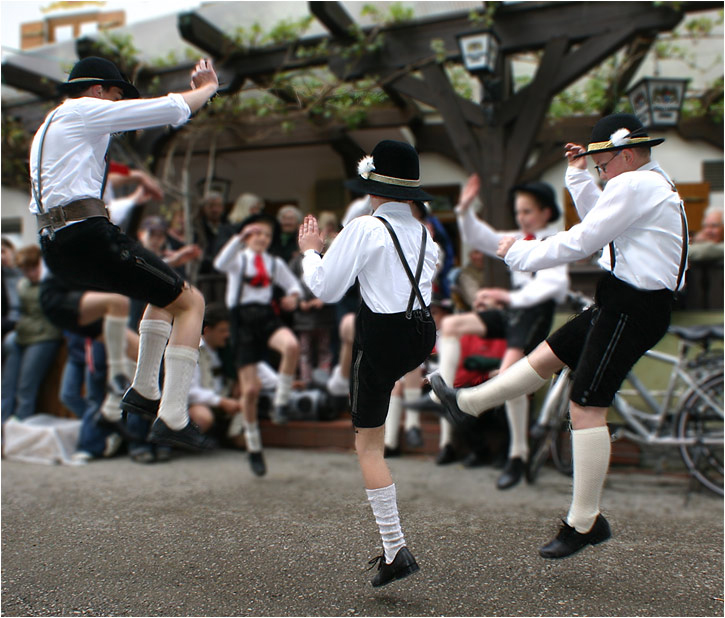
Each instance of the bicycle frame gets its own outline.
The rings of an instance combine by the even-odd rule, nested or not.
[[[646,354],[647,357],[673,366],[668,386],[661,404],[657,402],[651,391],[630,371],[626,379],[652,412],[638,410],[618,393],[615,397],[612,406],[625,421],[626,425],[614,432],[613,439],[624,436],[636,442],[651,445],[674,446],[692,446],[698,440],[678,438],[671,434],[663,436],[663,432],[668,426],[667,421],[671,414],[671,405],[677,384],[680,380],[689,388],[689,392],[699,395],[706,403],[722,417],[724,413],[684,368],[687,361],[686,352],[689,346],[686,342],[681,342],[679,355],[675,356],[650,349]],[[723,438],[705,438],[703,444],[723,445]]]

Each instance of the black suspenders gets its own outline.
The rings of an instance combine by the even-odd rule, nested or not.
[[[414,277],[406,260],[398,239],[391,225],[385,218],[376,215],[375,217],[379,219],[384,224],[390,235],[396,250],[412,287],[408,305],[405,315],[408,320],[412,317],[414,301],[417,298],[420,304],[422,313],[425,318],[429,317],[430,313],[424,301],[419,285],[424,262],[427,239],[426,227],[421,224],[422,231],[420,253],[415,275]]]

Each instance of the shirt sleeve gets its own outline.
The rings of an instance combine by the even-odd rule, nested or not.
[[[637,198],[637,192],[633,191],[626,173],[611,179],[594,206],[586,215],[580,223],[565,231],[560,232],[539,242],[517,241],[510,248],[505,259],[506,264],[513,270],[531,272],[587,258],[596,253],[627,229],[640,217],[645,204]]]
[[[500,238],[504,235],[496,231],[487,223],[479,219],[474,213],[472,208],[469,207],[463,214],[457,217],[457,221],[462,240],[465,244],[483,252],[492,257],[496,257],[496,252]]]
[[[568,268],[565,264],[551,268],[539,270],[527,285],[510,293],[510,307],[515,308],[527,308],[551,300],[559,301],[564,299],[569,288]]]
[[[202,387],[201,370],[199,363],[195,366],[190,385],[188,400],[189,404],[203,404],[211,406],[217,406],[221,400],[221,396],[212,389],[209,389]]]
[[[583,219],[586,215],[594,206],[601,196],[602,191],[595,181],[592,175],[586,170],[581,170],[571,166],[566,168],[565,181],[566,186],[569,191],[580,219]]]
[[[370,242],[370,233],[366,226],[368,217],[363,216],[352,220],[338,235],[333,241],[324,258],[311,249],[306,251],[302,262],[303,280],[316,297],[327,303],[333,303],[339,301],[354,282],[359,273],[366,264],[370,250],[377,250],[378,244]],[[384,231],[383,226],[378,227]]]
[[[276,257],[272,258],[277,262],[275,273],[275,283],[279,284],[285,291],[287,295],[297,294],[301,296],[303,291],[299,281],[282,258]]]
[[[81,115],[87,131],[94,135],[101,135],[125,131],[129,131],[167,125],[180,126],[188,120],[192,111],[179,93],[171,93],[167,96],[148,99],[133,99],[117,101],[94,99],[94,103],[86,108],[82,107],[77,110]]]
[[[229,273],[234,272],[239,272],[242,266],[237,258],[239,251],[244,247],[238,235],[235,234],[228,240],[219,252],[213,262],[214,268],[220,271]]]

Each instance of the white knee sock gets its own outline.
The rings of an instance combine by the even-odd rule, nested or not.
[[[406,545],[400,524],[397,506],[395,483],[389,486],[377,489],[366,489],[367,496],[372,508],[380,533],[383,543],[385,560],[388,564],[392,562],[400,549]]]
[[[171,324],[162,320],[141,320],[139,327],[139,350],[136,370],[133,382],[133,387],[139,394],[148,399],[156,400],[160,398],[159,379],[161,364],[166,346],[171,333]]]
[[[522,395],[506,402],[505,406],[510,435],[509,455],[509,459],[518,457],[524,461],[528,461],[529,452],[528,441],[528,406],[529,408],[528,396]]]
[[[247,451],[250,453],[256,453],[261,452],[262,448],[261,436],[258,423],[251,423],[245,420],[242,420]]]
[[[548,380],[541,377],[531,366],[526,356],[493,378],[475,387],[459,390],[457,396],[457,401],[461,410],[471,415],[478,416],[485,411],[501,405],[507,401],[519,396],[533,393],[545,384]]]
[[[452,439],[452,425],[445,418],[440,418],[440,426],[439,445],[439,449],[443,448],[447,445],[451,443]]]
[[[447,385],[452,386],[453,384],[460,357],[460,341],[459,337],[441,336],[436,345],[439,357],[439,372],[441,377]],[[435,402],[440,403],[439,399],[431,389],[430,393],[431,397]]]
[[[108,392],[101,406],[101,415],[109,421],[113,422],[120,421],[122,417],[122,412],[120,407],[121,399],[120,397],[112,392]]]
[[[600,510],[600,500],[608,468],[611,451],[611,441],[608,427],[603,426],[588,429],[572,430],[571,434],[572,442],[573,468],[573,498],[567,518],[567,523],[581,533],[586,533],[591,529]]]
[[[416,410],[406,409],[404,423],[404,428],[406,431],[414,427],[420,427],[420,412]],[[419,386],[418,388],[405,388],[403,398],[406,403],[420,399],[422,390]]]
[[[388,411],[385,423],[384,436],[384,442],[385,446],[391,449],[397,448],[399,443],[399,436],[400,424],[403,410],[401,397],[396,395],[391,395]]]
[[[177,430],[183,429],[189,423],[188,408],[188,397],[192,376],[198,360],[198,349],[184,346],[168,346],[165,353],[165,373],[163,391],[159,408],[159,416],[170,429]]]
[[[105,315],[103,322],[103,334],[105,345],[109,380],[116,375],[125,373],[124,361],[125,357],[125,348],[126,342],[125,335],[127,318]]]
[[[278,376],[278,381],[274,397],[273,405],[277,406],[281,406],[285,405],[289,402],[291,389],[294,377],[295,376],[280,373]]]

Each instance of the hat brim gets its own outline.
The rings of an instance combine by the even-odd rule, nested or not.
[[[405,200],[430,201],[435,198],[419,187],[407,187],[383,183],[358,177],[353,179],[348,180],[344,183],[347,188],[356,193]]]
[[[537,190],[535,187],[533,188],[525,183],[513,186],[510,192],[512,196],[517,192],[527,193],[535,196],[544,208],[548,208],[553,212],[548,223],[552,223],[558,220],[561,216],[561,209],[556,201],[551,199],[551,196],[546,192]]]
[[[140,98],[140,94],[136,87],[129,83],[122,80],[113,80],[89,79],[87,80],[77,80],[73,82],[65,82],[58,85],[57,89],[60,94],[67,94],[78,89],[79,85],[89,87],[98,84],[109,87],[114,86],[118,87],[122,90],[124,99],[131,99]]]
[[[651,147],[656,146],[664,142],[666,138],[654,138],[644,142],[639,142],[635,144],[630,144],[619,146],[614,146],[593,150],[587,150],[586,152],[575,155],[572,159],[577,159],[584,156],[610,152],[623,149],[645,147]]]

